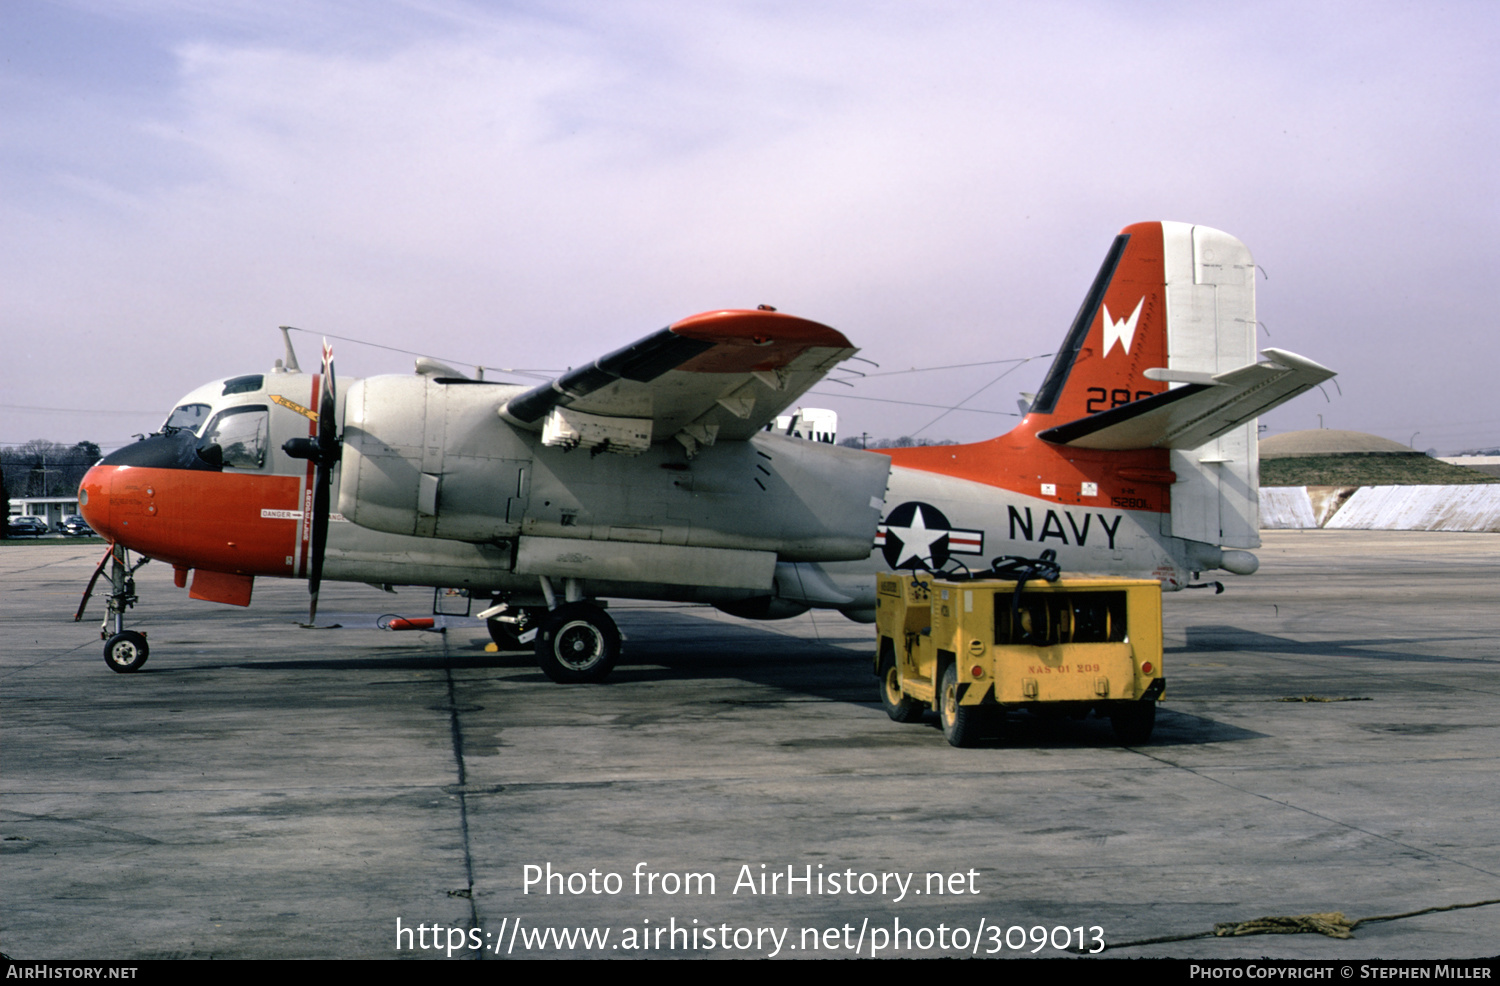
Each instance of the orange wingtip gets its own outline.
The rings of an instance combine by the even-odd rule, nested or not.
[[[728,344],[755,345],[794,345],[798,347],[825,346],[832,348],[852,348],[852,344],[841,332],[826,325],[779,312],[763,310],[719,310],[692,315],[668,326],[673,332],[686,337]]]

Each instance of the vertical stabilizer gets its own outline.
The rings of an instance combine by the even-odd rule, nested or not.
[[[1151,222],[1128,226],[1116,237],[1029,411],[1034,414],[1050,416],[1055,422],[1079,419],[1166,391],[1166,384],[1146,377],[1145,370],[1167,366],[1167,305],[1163,226],[1176,225]]]
[[[1255,365],[1255,266],[1248,250],[1237,238],[1208,227],[1172,222],[1152,222],[1127,226],[1116,239],[1032,408],[1052,417],[1037,434],[1045,440],[1078,448],[1169,450],[1169,514],[1162,533],[1187,540],[1232,547],[1258,546],[1258,466],[1255,418],[1230,426],[1237,411],[1196,411],[1221,395],[1242,396],[1216,377]],[[1224,414],[1224,424],[1199,433],[1219,435],[1190,448],[1182,438]]]

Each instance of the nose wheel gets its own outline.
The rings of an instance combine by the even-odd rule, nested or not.
[[[104,662],[116,673],[129,673],[137,671],[145,664],[149,654],[149,646],[144,635],[138,632],[126,630],[109,637],[104,646]]]
[[[81,620],[89,599],[100,576],[108,564],[111,590],[107,600],[106,616],[101,626],[100,636],[105,639],[104,658],[106,665],[116,673],[131,673],[137,671],[145,664],[149,654],[149,647],[144,633],[124,629],[124,613],[139,600],[135,593],[134,572],[151,560],[145,557],[131,565],[127,549],[117,544],[112,544],[107,554],[101,560],[87,586],[74,621]]]

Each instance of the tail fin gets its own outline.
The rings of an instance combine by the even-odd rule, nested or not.
[[[1067,422],[1165,392],[1166,383],[1146,378],[1145,370],[1167,366],[1166,271],[1163,226],[1178,224],[1144,223],[1126,227],[1115,239],[1078,312],[1029,412]]]
[[[1236,239],[1212,228],[1154,221],[1130,226],[1117,236],[1023,422],[1005,436],[968,446],[882,450],[899,466],[940,473],[1060,503],[1092,503],[1163,514],[1162,534],[1212,546],[1253,547],[1259,544],[1258,469],[1255,416],[1332,376],[1332,371],[1289,353],[1267,349],[1268,362],[1256,362],[1255,267],[1248,250]],[[1235,571],[1253,570],[1253,563],[1214,551],[1195,554],[1202,568],[1241,565]]]
[[[1117,236],[1033,404],[1026,425],[1044,442],[1078,448],[1121,450],[1154,448],[1171,450],[1171,534],[1177,538],[1248,548],[1258,544],[1258,465],[1255,417],[1334,375],[1329,369],[1289,353],[1268,349],[1269,362],[1256,362],[1255,266],[1247,248],[1234,237],[1212,228],[1169,222],[1130,225]]]

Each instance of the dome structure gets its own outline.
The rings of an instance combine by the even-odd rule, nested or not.
[[[1292,458],[1349,454],[1378,455],[1410,455],[1423,454],[1408,446],[1376,435],[1355,431],[1331,429],[1311,429],[1270,436],[1258,442],[1260,458]]]

